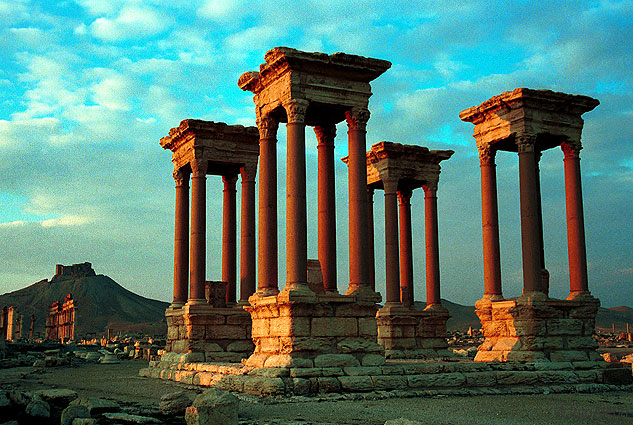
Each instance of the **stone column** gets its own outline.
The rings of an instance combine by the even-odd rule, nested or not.
[[[187,302],[188,292],[189,266],[189,173],[179,170],[175,170],[173,174],[176,184],[175,219],[174,271],[173,296],[172,307],[178,307],[182,306]]]
[[[366,153],[366,124],[370,115],[366,108],[355,108],[345,113],[348,126],[348,179],[349,201],[349,253],[350,281],[347,294],[364,293],[372,292],[370,288],[369,271],[369,236],[365,230],[368,222],[367,201],[367,176]]]
[[[367,234],[368,232],[369,265],[369,280],[372,291],[375,291],[375,252],[374,229],[374,216],[373,212],[374,194],[374,189],[369,187],[367,189],[367,196],[368,200],[367,205],[368,225]]]
[[[236,187],[237,175],[230,176],[222,176],[222,180],[224,184],[223,193],[223,216],[222,239],[222,280],[227,283],[226,302],[228,306],[236,304],[236,265],[237,267],[236,238],[237,227],[236,218]]]
[[[429,182],[422,187],[425,193],[425,239],[426,261],[426,282],[427,308],[434,305],[441,305],[440,294],[440,278],[439,255],[438,226],[437,203],[437,182]]]
[[[241,167],[240,171],[242,188],[241,191],[241,222],[240,267],[240,299],[239,304],[244,305],[248,304],[248,299],[255,291],[256,266],[255,263],[256,247],[255,240],[255,187],[256,165]]]
[[[334,157],[334,140],[336,133],[336,125],[330,124],[328,125],[314,127],[318,143],[317,147],[318,151],[318,256],[321,268],[325,293],[337,293],[336,240],[335,188]]]
[[[258,253],[258,291],[262,296],[274,295],[278,293],[278,261],[277,228],[277,165],[276,150],[278,121],[269,117],[261,117],[257,122],[260,135],[259,182]]]
[[[581,148],[580,143],[565,142],[560,146],[564,153],[565,190],[566,194],[566,209],[570,282],[570,294],[569,298],[573,298],[579,295],[589,293],[588,284],[584,221],[579,153]]]
[[[191,226],[190,271],[190,292],[188,304],[201,304],[206,303],[205,296],[206,262],[206,182],[207,160],[195,159],[190,162],[192,170],[191,185]]]
[[[413,256],[412,237],[411,214],[411,208],[410,199],[413,191],[407,189],[397,191],[399,212],[400,258],[400,276],[401,302],[405,308],[411,308],[414,301],[413,278]]]
[[[540,160],[542,156],[542,152],[535,152],[535,169],[537,193],[537,208],[539,228],[539,245],[541,277],[541,289],[545,294],[549,294],[549,273],[546,268],[545,263],[545,256],[544,245],[543,228],[542,207],[540,177]]]
[[[484,271],[484,298],[495,300],[503,299],[502,294],[499,232],[497,190],[495,156],[496,152],[492,147],[488,146],[479,146],[479,152],[481,176],[482,210],[483,249]]]
[[[298,99],[293,99],[288,103],[284,105],[288,117],[287,130],[287,159],[286,200],[286,284],[284,291],[310,292],[307,283],[307,218],[306,185],[305,132],[305,115],[309,101]]]
[[[518,149],[519,163],[520,195],[522,251],[523,267],[524,293],[536,291],[542,291],[542,285],[540,253],[540,245],[537,183],[535,163],[535,144],[536,138],[532,136],[518,136],[516,141]]]
[[[398,234],[398,211],[396,195],[398,183],[398,179],[394,178],[381,178],[384,187],[385,207],[385,248],[386,270],[386,305],[397,305],[401,304],[400,298],[399,259]]]

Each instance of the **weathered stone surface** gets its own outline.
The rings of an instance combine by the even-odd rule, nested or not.
[[[496,378],[494,372],[467,372],[463,374],[466,380],[466,385],[469,387],[491,387],[496,385]]]
[[[77,392],[67,389],[47,389],[35,391],[35,394],[41,397],[45,401],[52,405],[57,406],[67,406],[71,401],[75,400],[78,396]]]
[[[348,354],[321,354],[314,359],[314,363],[315,367],[340,367],[338,368],[353,366],[360,366],[360,362],[352,355]]]
[[[575,384],[579,382],[579,379],[576,373],[571,371],[565,371],[562,370],[558,371],[538,371],[538,378],[540,382],[546,385],[557,384]]]
[[[603,369],[603,379],[605,384],[618,385],[627,385],[633,383],[633,378],[632,373],[630,367],[617,367],[620,365],[616,365],[616,367],[610,367]]]
[[[550,360],[554,362],[567,362],[584,361],[589,359],[586,353],[582,351],[555,351],[550,354]]]
[[[245,387],[245,383],[254,381],[258,382],[265,386],[267,378],[252,377],[229,375],[220,375],[220,379],[214,383],[214,387],[221,390],[231,391],[238,392],[249,392]],[[271,378],[268,380],[273,381],[280,378]],[[262,384],[262,380],[264,381]]]
[[[144,424],[159,424],[162,422],[155,418],[138,415],[129,414],[125,413],[111,412],[107,412],[102,414],[105,418],[116,423],[127,423],[143,425]]]
[[[345,375],[354,376],[363,376],[378,375],[382,372],[379,367],[375,366],[369,367],[363,366],[361,367],[343,367],[343,371]]]
[[[243,392],[254,394],[258,394],[268,396],[282,395],[286,390],[284,382],[281,378],[248,377],[244,382]]]
[[[367,376],[342,376],[337,378],[341,385],[342,390],[352,392],[362,392],[371,391],[375,388],[371,377]]]
[[[69,405],[78,405],[85,406],[88,410],[91,415],[97,414],[105,412],[111,412],[119,410],[120,408],[119,404],[115,401],[98,398],[88,397],[90,398],[78,398],[72,401]]]
[[[290,369],[290,376],[294,378],[295,377],[315,377],[322,376],[323,374],[323,369],[321,368],[294,368]]]
[[[310,336],[310,318],[306,317],[279,317],[275,318],[270,318],[270,324],[269,335],[274,336]]]
[[[281,367],[266,367],[262,368],[258,368],[254,369],[247,374],[250,376],[258,376],[274,378],[279,377],[285,377],[289,376],[289,368]]]
[[[384,356],[379,354],[373,354],[369,353],[371,354],[367,354],[362,357],[361,362],[362,366],[381,366],[385,364],[386,360]]]
[[[287,367],[300,368],[302,367],[309,368],[313,367],[313,361],[310,359],[300,358],[286,354],[280,355],[273,355],[267,358],[264,364],[264,367]]]
[[[226,349],[227,351],[240,352],[250,352],[254,349],[254,345],[251,340],[246,340],[244,341],[236,341],[229,344],[228,344]]]
[[[329,393],[340,392],[341,388],[341,385],[338,379],[333,377],[317,377],[318,388],[318,392],[323,393]]]
[[[10,405],[11,404],[11,400],[9,399],[8,394],[4,391],[0,391],[0,408],[2,408]]]
[[[194,400],[192,406],[187,407],[185,415],[185,419],[188,425],[238,425],[238,401],[236,397],[227,392],[212,388],[197,396]]]
[[[336,317],[316,317],[312,319],[312,323],[311,336],[318,337],[347,336],[354,336],[358,335],[358,322],[356,318]]]
[[[500,371],[495,373],[496,378],[498,385],[535,385],[538,381],[538,373],[534,372],[526,371]]]
[[[39,397],[35,397],[27,404],[25,412],[28,416],[37,417],[41,417],[46,418],[50,417],[51,412],[50,405]]]
[[[374,352],[380,352],[381,350],[380,346],[376,342],[369,340],[365,338],[357,337],[350,337],[342,340],[337,343],[337,348],[340,353],[348,353],[361,352],[365,353]]]
[[[310,393],[311,385],[309,380],[304,378],[294,378],[292,379],[293,387],[293,393],[297,395],[305,395]]]
[[[86,407],[81,405],[70,405],[62,411],[61,418],[61,425],[72,425],[75,418],[90,418],[90,413]]]
[[[186,409],[192,402],[192,398],[186,392],[182,391],[177,391],[175,392],[169,393],[162,396],[158,408],[160,412],[164,415],[183,415]]]
[[[387,375],[379,375],[377,376],[372,376],[371,378],[374,385],[375,389],[380,390],[385,390],[406,389],[408,385],[407,382],[407,378],[403,376]]]

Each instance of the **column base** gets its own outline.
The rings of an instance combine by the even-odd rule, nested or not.
[[[551,299],[541,292],[529,292],[514,300],[502,301],[481,300],[476,303],[476,312],[482,323],[482,329],[485,339],[478,349],[475,361],[499,361],[503,362],[514,361],[526,362],[539,361],[577,361],[594,360],[599,357],[596,351],[597,345],[592,336],[594,331],[596,314],[600,304],[599,300],[588,294],[578,298],[563,300]]]
[[[282,366],[303,367],[335,367],[365,365],[370,357],[373,362],[384,362],[383,350],[376,342],[377,331],[375,317],[378,306],[374,303],[361,302],[354,296],[345,295],[315,294],[311,291],[308,295],[291,291],[282,291],[279,295],[266,297],[255,294],[249,298],[250,306],[244,308],[251,313],[252,323],[252,338],[256,348],[253,355],[244,363],[248,366],[259,367],[278,367]]]
[[[386,358],[400,358],[419,359],[452,357],[452,353],[447,350],[448,345],[446,339],[447,334],[446,323],[450,315],[446,309],[439,304],[433,304],[421,310],[406,308],[399,304],[387,304],[379,310],[376,316],[378,331],[378,342],[385,350]]]
[[[177,353],[191,353],[191,361],[202,361],[239,362],[243,359],[248,358],[254,348],[251,338],[251,321],[250,316],[242,307],[224,308],[219,308],[206,304],[188,304],[179,308],[169,307],[166,311],[166,320],[168,326],[166,352]]]

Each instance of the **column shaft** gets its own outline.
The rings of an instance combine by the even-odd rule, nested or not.
[[[181,170],[175,170],[174,175],[176,183],[175,222],[174,268],[173,303],[174,306],[184,305],[187,300],[188,294],[189,264],[189,177],[189,173],[182,172]]]
[[[192,170],[191,187],[191,232],[190,277],[190,293],[189,304],[205,303],[206,247],[206,177],[207,165],[206,161],[200,160],[193,160],[191,163]]]
[[[500,254],[497,190],[495,156],[495,151],[489,147],[480,147],[479,151],[480,159],[482,206],[483,259],[484,261],[484,277],[485,297],[492,298],[502,298]]]
[[[399,213],[400,255],[400,277],[401,301],[404,307],[409,308],[413,305],[414,300],[413,279],[413,259],[411,215],[411,208],[410,199],[412,194],[411,190],[400,190],[397,192]]]
[[[580,145],[572,145],[565,142],[561,147],[565,154],[564,165],[565,179],[568,250],[570,281],[570,297],[589,292],[588,285],[586,252],[584,222],[579,151],[580,151]]]
[[[367,196],[368,200],[367,204],[368,226],[367,232],[368,234],[369,267],[369,276],[370,288],[375,292],[375,252],[374,229],[374,216],[373,212],[374,194],[374,189],[367,187]]]
[[[541,284],[540,235],[538,211],[538,194],[535,161],[535,138],[528,136],[518,136],[517,141],[519,161],[520,194],[523,273],[524,284],[523,292],[542,291]]]
[[[369,111],[365,109],[354,109],[346,112],[348,127],[348,179],[349,201],[349,263],[350,271],[349,275],[350,281],[347,293],[350,294],[369,289],[369,236],[365,230],[368,222],[367,205],[367,177],[366,154],[366,123],[369,118]]]
[[[248,304],[248,298],[255,292],[256,267],[255,262],[256,244],[255,237],[255,182],[256,166],[250,167],[242,167],[240,172],[242,185],[241,196],[241,222],[240,267],[240,304]]]
[[[314,127],[318,142],[317,148],[318,152],[318,256],[321,267],[325,292],[337,292],[336,242],[335,186],[334,161],[334,140],[337,128],[333,125]]]
[[[399,254],[398,233],[398,210],[396,194],[398,182],[397,179],[382,179],[384,187],[385,207],[385,250],[386,272],[386,304],[400,304]]]
[[[278,122],[271,118],[266,117],[256,121],[260,134],[259,181],[259,214],[258,221],[259,225],[258,232],[258,291],[264,295],[272,295],[278,293],[278,266],[277,223],[277,180],[276,135]]]
[[[236,304],[236,268],[237,264],[236,241],[237,226],[236,219],[236,184],[237,176],[223,176],[222,179],[224,184],[223,195],[223,216],[222,239],[222,280],[227,283],[226,300],[227,304]]]
[[[439,256],[438,226],[437,205],[437,183],[430,183],[423,186],[425,194],[425,239],[426,261],[426,277],[427,307],[432,305],[441,304],[440,295],[440,279]]]

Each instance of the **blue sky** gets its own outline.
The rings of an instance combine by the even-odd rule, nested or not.
[[[584,116],[582,163],[590,289],[606,306],[633,305],[633,228],[631,221],[633,186],[633,1],[552,2],[504,1],[367,1],[341,2],[151,1],[84,0],[62,1],[0,1],[0,293],[12,291],[53,275],[55,263],[92,262],[97,272],[107,274],[126,287],[148,297],[171,300],[174,194],[170,154],[160,148],[159,139],[186,117],[254,126],[253,97],[236,86],[241,73],[258,69],[266,51],[278,45],[329,53],[338,51],[389,60],[394,66],[373,83],[367,146],[382,140],[422,145],[435,149],[454,149],[457,153],[443,165],[439,194],[442,297],[470,305],[483,294],[479,168],[471,124],[459,121],[458,112],[515,87],[541,88],[596,97],[602,104]],[[568,294],[568,282],[562,152],[555,150],[544,153],[541,169],[546,260],[551,276],[551,295],[562,298]],[[510,153],[498,155],[498,172],[503,285],[505,296],[518,296],[521,286],[520,231],[517,158]],[[208,280],[220,279],[220,236],[221,181],[208,177]],[[347,277],[346,169],[342,162],[336,166],[340,290],[345,290]],[[417,299],[424,299],[423,195],[413,194],[415,287]],[[377,283],[384,288],[384,254],[382,193],[376,197]],[[280,198],[280,241],[284,241],[284,176],[285,130],[279,130]],[[309,257],[316,258],[316,193],[308,193]],[[316,143],[312,130],[307,130],[309,187],[316,187]],[[346,156],[345,127],[339,124],[335,153]],[[285,276],[281,249],[280,277]]]

